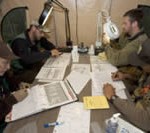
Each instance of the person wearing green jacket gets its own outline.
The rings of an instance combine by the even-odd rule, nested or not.
[[[132,100],[130,99],[125,100],[117,96],[115,89],[117,90],[117,88],[115,88],[110,84],[108,83],[104,84],[104,93],[107,98],[115,107],[124,117],[127,120],[138,127],[147,132],[150,132],[150,39],[147,39],[142,45],[139,49],[139,51],[138,52],[134,52],[130,54],[128,59],[130,64],[134,66],[139,67],[142,69],[145,74],[144,79],[142,76],[139,80],[139,85],[132,96]],[[127,74],[123,73],[113,73],[112,75],[112,79],[115,81],[121,80],[124,78],[134,78],[134,76],[132,75]]]
[[[129,65],[128,58],[129,55],[133,52],[137,52],[141,44],[148,38],[146,34],[144,32],[142,22],[143,18],[143,14],[141,10],[139,9],[132,9],[125,13],[123,17],[123,23],[122,27],[123,32],[119,39],[118,43],[114,43],[108,44],[106,45],[105,50],[106,55],[109,62],[114,65],[120,67],[124,66]],[[104,40],[106,40],[105,37],[104,35]]]

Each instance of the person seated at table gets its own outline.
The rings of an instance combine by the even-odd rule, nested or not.
[[[33,22],[35,23],[31,24],[30,28],[25,31],[25,33],[23,33],[17,36],[13,41],[11,45],[11,47],[13,51],[16,55],[20,57],[19,63],[23,68],[23,73],[19,74],[21,73],[17,74],[20,75],[19,79],[21,79],[23,81],[28,82],[32,82],[35,76],[39,70],[40,68],[43,64],[43,60],[48,58],[51,56],[56,57],[54,56],[58,56],[61,54],[52,43],[47,40],[44,36],[44,32],[45,32],[44,28],[40,26],[37,22]],[[31,79],[28,81],[29,77],[29,74]],[[30,72],[33,71],[35,72]],[[33,74],[34,76],[32,76]]]
[[[128,84],[127,88],[131,95],[134,92],[135,88],[140,87],[144,86],[143,85],[143,81],[144,82],[147,76],[147,74],[139,67],[135,66],[131,66],[128,70],[129,71],[121,71],[121,70],[120,68],[117,72],[113,72],[112,75],[112,77],[113,81],[117,81],[121,80],[125,82],[124,83],[130,82],[130,84]],[[150,44],[150,39],[147,39],[142,45]],[[139,47],[139,50],[141,50],[141,47]],[[138,69],[135,69],[136,68]]]
[[[33,22],[35,23],[31,24],[30,28],[25,31],[25,33],[23,33],[17,36],[13,41],[11,45],[11,47],[14,53],[21,58],[21,61],[24,67],[28,66],[28,65],[36,63],[42,60],[50,57],[51,56],[59,56],[60,54],[60,53],[52,43],[47,40],[44,36],[44,32],[45,32],[44,28],[42,28],[37,22]]]
[[[113,43],[116,41],[114,41],[110,43],[107,38],[105,34],[103,39],[106,44],[105,46],[105,50],[106,56],[109,62],[114,65],[120,67],[129,65],[128,58],[129,55],[133,52],[137,52],[140,45],[148,38],[143,29],[142,21],[143,19],[143,14],[141,10],[139,9],[133,9],[126,12],[123,17],[123,23],[122,28],[123,32],[120,37],[118,43]]]
[[[11,92],[11,86],[9,86],[8,82],[6,80],[5,76],[6,70],[7,72],[10,68],[10,64],[11,60],[18,58],[18,57],[14,55],[10,48],[5,44],[1,42],[0,45],[0,133],[2,133],[4,128],[5,128],[6,125],[5,120],[5,116],[11,111],[12,107],[12,105],[17,103],[18,102],[22,101],[27,95],[28,94],[26,89],[22,89],[14,92]]]
[[[133,102],[130,100],[125,100],[118,97],[115,92],[115,89],[117,90],[118,89],[113,87],[111,84],[105,84],[104,87],[104,93],[105,95],[108,99],[118,110],[125,118],[138,127],[144,130],[145,131],[150,131],[150,125],[149,127],[150,119],[150,39],[148,39],[145,43],[144,42],[140,48],[138,53],[133,52],[135,53],[130,54],[129,59],[130,64],[134,66],[140,67],[145,73],[145,79],[141,82],[143,83],[139,83],[139,87],[134,91],[134,95],[132,97],[134,102]],[[114,80],[119,80],[123,78],[125,78],[119,75],[118,74],[115,78],[113,77]],[[129,75],[123,75],[127,78],[131,78],[131,76]]]

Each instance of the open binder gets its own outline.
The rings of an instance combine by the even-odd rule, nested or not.
[[[76,95],[70,86],[67,81],[59,81],[61,82],[57,82],[43,85],[37,85],[31,88],[28,95],[23,101],[18,103],[13,106],[11,114],[11,118],[10,116],[8,121],[8,119],[5,120],[8,122],[13,121],[27,117],[40,112],[57,107],[66,104],[77,101],[77,97]]]

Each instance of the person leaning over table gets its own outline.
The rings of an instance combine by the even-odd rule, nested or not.
[[[104,87],[104,93],[107,98],[118,110],[126,119],[138,127],[144,130],[145,131],[150,131],[150,40],[146,40],[147,43],[143,43],[138,53],[134,52],[135,53],[130,54],[129,59],[130,64],[134,66],[141,67],[147,76],[143,81],[142,85],[141,87],[141,83],[140,83],[138,88],[134,91],[133,99],[131,99],[135,102],[128,101],[130,100],[125,100],[118,97],[115,92],[115,89],[117,90],[118,89],[113,87],[111,84],[105,84]],[[123,77],[119,75],[118,75],[114,78],[113,76],[113,79],[118,80]],[[130,75],[127,75],[127,77],[130,77]]]
[[[21,79],[21,81],[28,82],[32,83],[37,73],[43,64],[43,61],[51,56],[55,57],[60,55],[61,53],[57,50],[55,46],[44,37],[44,33],[47,32],[46,29],[45,29],[38,24],[39,23],[35,21],[33,24],[32,23],[29,29],[28,29],[23,33],[17,36],[13,41],[11,45],[11,47],[13,51],[16,55],[20,57],[19,64],[23,67],[23,71],[22,69],[21,73],[15,75],[19,75],[19,79]],[[30,79],[29,77],[28,75],[30,75]]]
[[[104,39],[104,44],[106,43],[105,47],[105,51],[108,61],[112,64],[119,67],[122,66],[120,67],[124,66],[129,65],[128,58],[129,54],[133,52],[137,52],[140,45],[148,38],[144,31],[142,23],[143,18],[143,14],[141,10],[139,9],[133,9],[126,12],[123,17],[123,21],[122,28],[123,32],[119,39],[118,43],[114,43],[114,41],[110,43],[106,40],[108,40],[104,34],[103,41]]]
[[[11,50],[11,48],[2,42],[0,44],[0,133],[2,133],[4,128],[5,128],[6,125],[5,120],[5,116],[11,111],[12,107],[12,105],[17,103],[18,102],[22,101],[27,95],[27,91],[26,89],[22,89],[14,92],[11,92],[11,86],[8,85],[6,80],[5,77],[6,70],[7,72],[10,68],[10,64],[11,60],[16,59],[19,57],[15,56]]]
[[[22,64],[24,66],[28,66],[28,65],[36,63],[46,58],[49,58],[51,56],[58,56],[60,53],[52,43],[47,40],[44,36],[44,33],[47,31],[43,27],[38,24],[36,21],[31,24],[29,29],[28,29],[23,33],[17,36],[13,41],[11,45],[11,47],[14,53],[21,58]]]

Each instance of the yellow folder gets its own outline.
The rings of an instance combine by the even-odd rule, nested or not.
[[[107,100],[105,96],[86,96],[88,97],[83,97],[84,105],[85,109],[108,109],[109,107],[108,101]]]

